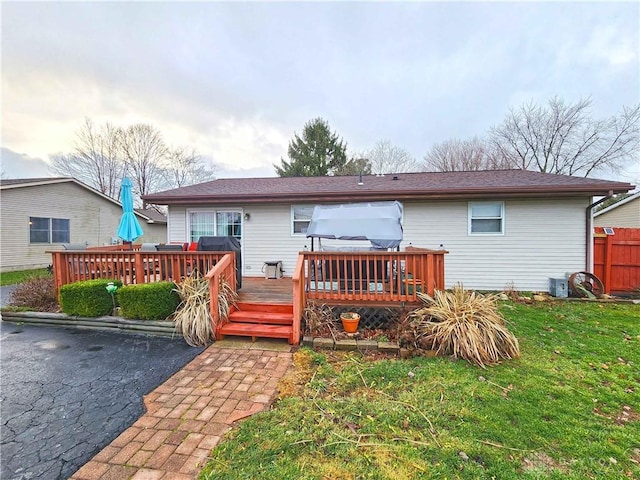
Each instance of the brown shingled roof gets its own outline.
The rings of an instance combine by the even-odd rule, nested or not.
[[[143,215],[149,219],[150,223],[161,223],[166,224],[167,220],[166,216],[162,213],[151,207],[144,209],[134,209],[137,214]]]
[[[282,201],[324,201],[410,199],[442,199],[496,197],[529,197],[581,195],[590,196],[607,195],[610,191],[614,193],[627,192],[635,187],[629,183],[519,170],[496,170],[492,171],[402,173],[380,176],[370,175],[362,177],[362,185],[358,185],[360,176],[286,177],[218,179],[213,181],[143,196],[147,202],[159,204],[183,204],[252,203]]]

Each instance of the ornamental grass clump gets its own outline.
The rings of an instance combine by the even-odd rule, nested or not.
[[[428,295],[418,292],[417,294],[426,306],[413,311],[409,316],[415,335],[416,347],[434,350],[440,355],[449,355],[455,358],[462,358],[482,368],[499,363],[500,359],[512,359],[520,356],[518,339],[506,329],[506,322],[498,310],[498,298],[493,295],[483,295],[466,290],[458,283],[451,292],[436,290],[433,298]]]
[[[216,325],[214,325],[210,314],[209,306],[210,302],[209,281],[195,270],[181,282],[176,285],[176,289],[182,301],[177,310],[174,318],[175,322],[175,330],[181,334],[190,346],[207,346],[214,338]],[[225,279],[220,281],[218,305],[219,318],[224,319],[228,318],[230,308],[237,300],[237,294]]]
[[[212,320],[209,311],[209,301],[210,297],[208,280],[194,271],[192,274],[184,278],[182,282],[176,284],[176,290],[180,297],[181,301],[174,318],[175,322],[175,331],[181,333],[187,343],[192,346],[207,346],[213,338]]]

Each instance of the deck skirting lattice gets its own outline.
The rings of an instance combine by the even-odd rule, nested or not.
[[[355,312],[360,314],[360,318],[359,328],[376,329],[385,329],[401,320],[407,312],[404,308],[396,307],[349,306],[336,305],[331,307],[336,321],[339,323],[340,314],[344,312]]]

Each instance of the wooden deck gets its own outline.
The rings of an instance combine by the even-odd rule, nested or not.
[[[266,303],[291,304],[293,300],[293,285],[291,277],[285,277],[278,279],[266,279],[263,277],[242,277],[242,288],[238,290],[239,296],[239,301],[249,303]]]
[[[235,256],[234,252],[164,251],[147,252],[135,248],[127,251],[99,247],[80,251],[52,251],[56,292],[64,284],[96,278],[119,279],[125,284],[134,284],[167,281],[179,282],[193,271],[205,272],[209,283],[211,319],[216,328],[216,337],[221,339],[225,335],[239,335],[255,337],[286,338],[292,344],[297,345],[301,338],[301,323],[304,310],[308,300],[338,305],[404,306],[418,301],[418,291],[433,294],[434,289],[444,289],[444,255],[449,252],[407,247],[405,251],[321,252],[300,252],[292,277],[269,279],[261,277],[243,277],[238,303],[227,319],[219,319],[218,302],[221,283],[226,282],[236,289]]]

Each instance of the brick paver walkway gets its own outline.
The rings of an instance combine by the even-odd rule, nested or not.
[[[249,348],[227,348],[222,343],[212,345],[184,368],[144,398],[147,412],[70,478],[76,480],[114,479],[153,480],[160,479],[167,480],[194,479],[204,466],[211,449],[217,445],[233,423],[267,408],[277,394],[277,384],[292,363],[292,353]]]

